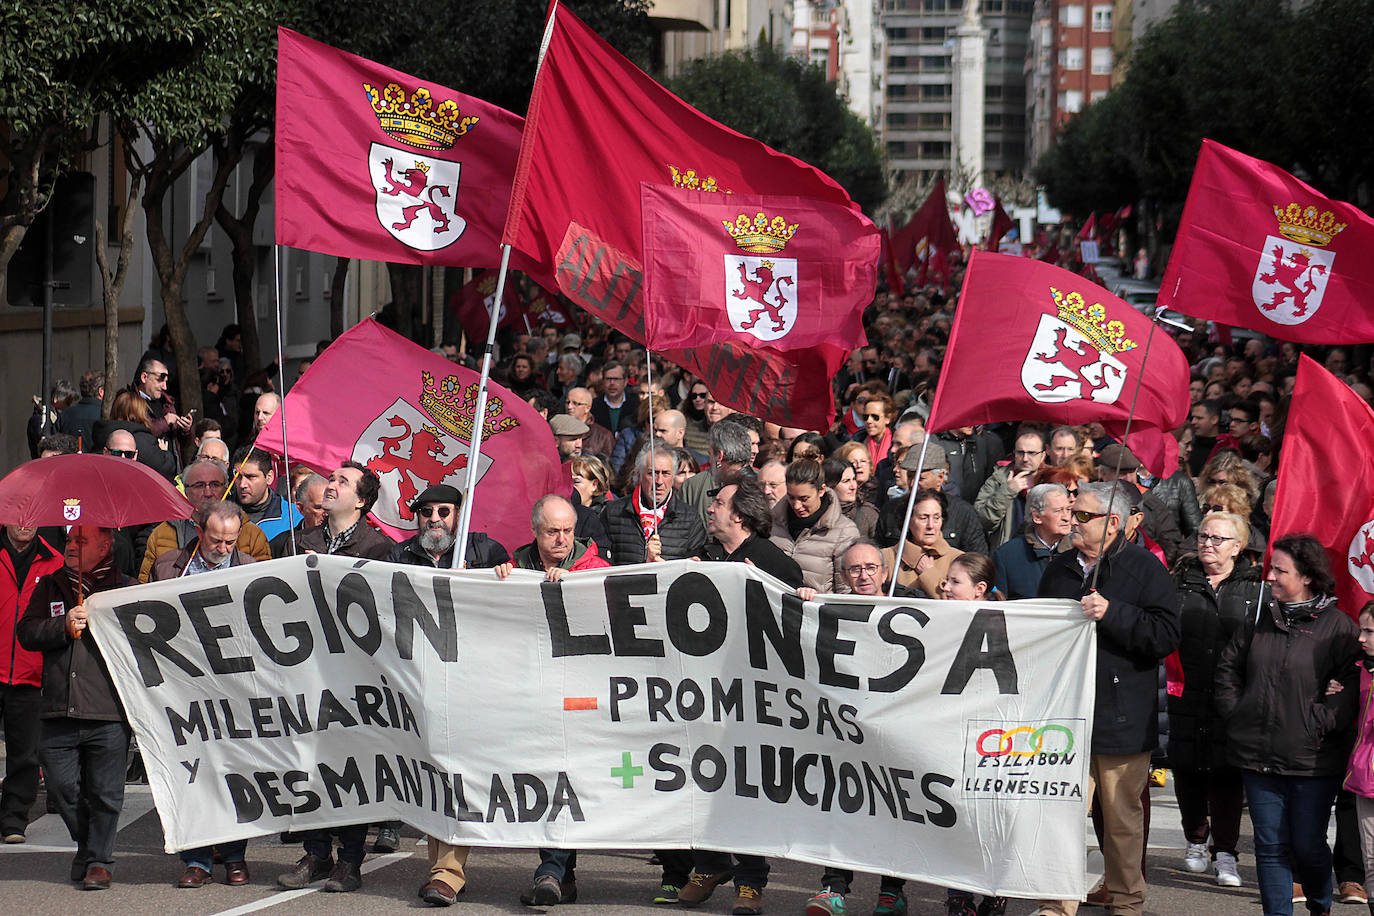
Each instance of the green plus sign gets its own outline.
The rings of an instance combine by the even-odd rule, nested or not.
[[[633,766],[631,753],[627,751],[622,753],[622,762],[620,766],[611,768],[611,775],[622,779],[622,788],[632,788],[634,784],[634,777],[643,775],[643,766]]]

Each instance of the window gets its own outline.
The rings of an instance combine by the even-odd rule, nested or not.
[[[1092,31],[1097,32],[1107,32],[1112,30],[1112,18],[1113,8],[1109,5],[1095,5],[1092,9]]]
[[[916,128],[923,130],[949,130],[952,122],[952,116],[950,112],[921,112],[916,115]]]
[[[1066,4],[1060,7],[1060,14],[1059,16],[1060,24],[1069,28],[1081,28],[1084,23],[1084,6],[1081,4]]]
[[[949,99],[952,95],[952,84],[927,84],[920,86],[920,98],[924,101]]]
[[[1059,93],[1058,100],[1058,106],[1060,110],[1069,113],[1077,113],[1082,109],[1083,103],[1083,92],[1076,90],[1071,90]]]
[[[1061,70],[1076,71],[1083,69],[1083,49],[1072,47],[1063,49],[1059,52],[1059,66]]]
[[[1112,71],[1112,50],[1110,47],[1092,48],[1091,55],[1091,72],[1095,74],[1110,74]]]
[[[1090,95],[1090,102],[1094,104],[1103,100],[1107,96],[1108,92],[1107,90],[1093,90]]]
[[[919,157],[927,159],[945,159],[949,158],[951,150],[951,143],[947,141],[923,141],[919,143]]]

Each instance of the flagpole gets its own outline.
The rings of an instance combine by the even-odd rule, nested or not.
[[[909,492],[907,505],[895,552],[895,559],[888,597],[894,597],[898,582],[898,576],[908,532],[909,525],[914,509],[915,499],[927,452],[932,436],[929,432],[925,433],[918,458],[918,465],[909,482]]]
[[[490,373],[500,305],[503,299],[511,250],[510,244],[503,244],[501,260],[496,290],[489,312],[489,324],[480,373],[478,397],[474,412],[463,501],[459,511],[459,526],[455,542],[451,568],[459,568],[464,564],[470,531],[471,517],[477,479]]]
[[[292,508],[296,494],[290,492],[289,455],[287,440],[287,426],[285,414],[285,381],[286,373],[283,342],[283,317],[281,281],[281,246],[274,243],[274,255],[276,290],[276,339],[279,373],[279,377],[282,381],[278,412],[281,418],[283,471],[286,475],[288,494],[287,520],[292,555],[296,554],[297,547]]]
[[[1121,438],[1122,450],[1118,457],[1118,461],[1114,471],[1114,481],[1119,479],[1125,458],[1126,442],[1128,438],[1144,376],[1144,372],[1157,324],[1156,320],[1151,320],[1135,388]],[[1107,532],[1109,524],[1104,522],[1102,541],[1099,549],[1098,560],[1094,567],[1089,591],[1096,592],[1101,565],[1107,548]],[[1118,488],[1114,486],[1111,491],[1106,508],[1106,516],[1109,520],[1117,494]],[[1123,520],[1120,530],[1124,531],[1125,525]]]
[[[646,346],[646,380],[648,384],[647,400],[649,405],[646,420],[649,439],[649,460],[651,483],[651,490],[650,495],[653,524],[651,536],[657,536],[658,528],[656,488],[656,472],[654,454],[654,440],[656,436],[653,419],[652,350]],[[677,457],[674,457],[674,466],[676,466]]]

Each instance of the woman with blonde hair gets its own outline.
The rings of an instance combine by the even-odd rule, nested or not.
[[[581,503],[585,507],[599,511],[601,507],[607,500],[610,488],[610,474],[604,462],[596,456],[585,455],[574,457],[571,462],[571,470],[574,488],[578,493]]]

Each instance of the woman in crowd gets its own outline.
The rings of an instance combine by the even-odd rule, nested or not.
[[[860,415],[865,428],[853,436],[854,441],[863,443],[869,452],[871,462],[875,468],[887,455],[892,445],[892,423],[896,416],[895,403],[889,394],[877,394],[869,396]]]
[[[579,456],[572,459],[571,468],[574,489],[578,492],[582,506],[599,511],[608,498],[610,489],[610,477],[608,469],[602,460],[594,456]]]
[[[1068,467],[1051,467],[1047,466],[1041,468],[1032,476],[1031,487],[1047,483],[1060,485],[1064,487],[1069,498],[1069,505],[1071,508],[1077,496],[1079,484],[1087,482],[1087,478],[1080,477],[1076,471]]]
[[[1358,627],[1337,605],[1334,580],[1321,544],[1309,534],[1286,535],[1274,543],[1266,581],[1273,598],[1262,606],[1255,622],[1239,631],[1220,656],[1215,693],[1218,713],[1228,722],[1227,763],[1241,769],[1252,824],[1261,900],[1266,916],[1291,916],[1295,876],[1312,913],[1330,913],[1333,895],[1332,853],[1325,839],[1332,808],[1351,747],[1357,700]]]
[[[1224,512],[1238,515],[1245,521],[1247,528],[1247,548],[1253,554],[1255,559],[1262,557],[1267,540],[1266,533],[1255,526],[1252,516],[1252,504],[1247,492],[1239,486],[1227,483],[1205,487],[1198,498],[1203,515],[1215,512]]]
[[[805,585],[821,593],[835,593],[842,583],[841,567],[844,553],[859,537],[858,529],[841,511],[840,502],[825,484],[820,462],[804,459],[789,464],[785,473],[786,497],[773,507],[773,526],[771,540],[802,567]]]
[[[825,443],[823,437],[814,432],[803,432],[793,439],[787,450],[787,463],[790,464],[798,460],[805,459],[820,462],[825,454]]]
[[[858,498],[858,485],[851,465],[840,459],[832,457],[825,459],[822,465],[826,485],[836,496],[840,503],[842,514],[856,525],[861,537],[871,540],[879,515],[877,508],[870,503]]]
[[[859,499],[880,505],[887,495],[874,493],[876,485],[874,474],[875,465],[864,443],[850,441],[841,445],[833,452],[833,456],[850,463],[854,470]]]
[[[1243,802],[1242,772],[1227,763],[1226,724],[1218,712],[1215,691],[1216,659],[1247,622],[1254,620],[1263,589],[1259,566],[1245,553],[1250,527],[1240,514],[1215,511],[1205,516],[1199,530],[1196,553],[1182,556],[1172,574],[1180,594],[1182,634],[1178,657],[1184,675],[1181,695],[1171,689],[1167,704],[1170,727],[1169,755],[1182,824],[1188,845],[1184,860],[1185,867],[1196,874],[1214,870],[1218,885],[1238,888],[1241,884],[1236,858]]]
[[[963,553],[948,544],[941,533],[947,509],[947,500],[944,494],[935,490],[926,489],[917,492],[907,534],[901,545],[901,553],[899,558],[895,547],[884,548],[883,553],[889,565],[894,570],[899,585],[919,590],[931,598],[944,597],[941,593],[951,562]]]
[[[171,480],[177,476],[176,457],[165,440],[158,439],[152,431],[152,419],[147,401],[137,393],[125,390],[116,395],[111,412],[111,421],[119,421],[106,429],[122,428],[132,433],[137,447],[137,460]]]

